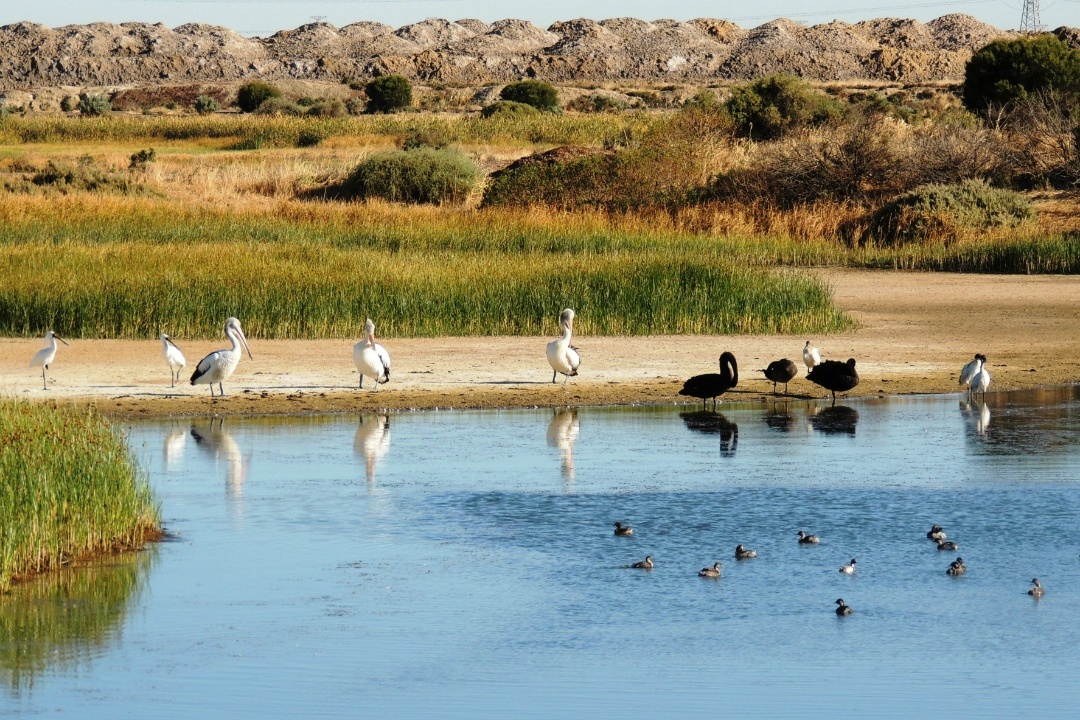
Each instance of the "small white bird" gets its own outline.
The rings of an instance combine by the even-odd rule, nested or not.
[[[547,344],[546,354],[549,364],[553,369],[553,382],[554,384],[558,373],[564,374],[564,385],[570,376],[577,376],[580,363],[580,356],[577,349],[570,344],[572,333],[572,327],[575,314],[572,309],[567,308],[561,313],[560,324],[563,330],[562,337]]]
[[[979,373],[986,361],[985,355],[975,354],[973,360],[969,362],[962,368],[959,379],[959,385],[969,387],[969,388],[975,376]]]
[[[353,354],[354,362],[360,375],[359,388],[362,388],[363,379],[365,375],[374,379],[376,392],[380,383],[389,382],[391,360],[389,355],[383,346],[375,342],[375,324],[369,317],[365,324],[365,336],[363,340],[355,344],[353,348]]]
[[[803,355],[804,362],[808,370],[809,370],[822,363],[820,352],[818,348],[811,345],[809,339],[804,346]]]
[[[224,332],[231,342],[231,348],[219,350],[211,353],[202,359],[198,364],[190,380],[190,385],[203,384],[209,384],[213,398],[213,384],[217,382],[221,396],[224,395],[222,381],[230,377],[236,368],[245,349],[252,360],[253,359],[239,320],[234,317],[229,317],[225,323]]]
[[[985,362],[980,366],[980,370],[976,373],[971,382],[971,389],[973,396],[977,396],[981,392],[985,399],[985,393],[991,382],[991,378],[990,373],[985,369]]]
[[[40,366],[42,368],[43,390],[47,390],[45,371],[51,365],[55,358],[58,349],[57,340],[65,345],[69,344],[49,329],[44,336],[45,347],[38,351],[30,362],[29,367],[36,367]]]
[[[158,337],[163,345],[162,357],[170,369],[171,383],[171,387],[175,387],[175,383],[179,376],[180,371],[186,366],[186,361],[182,353],[169,336],[163,333]]]

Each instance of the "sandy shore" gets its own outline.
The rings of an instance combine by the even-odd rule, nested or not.
[[[391,382],[377,391],[356,389],[358,376],[351,359],[352,340],[250,341],[255,360],[244,359],[226,387],[227,397],[211,400],[207,386],[170,388],[158,341],[78,340],[61,349],[49,373],[49,390],[42,391],[41,376],[27,364],[42,342],[37,339],[0,339],[0,393],[26,400],[53,400],[95,404],[102,413],[119,418],[215,414],[219,415],[413,409],[515,407],[676,402],[684,378],[715,369],[720,351],[731,350],[739,360],[740,384],[724,398],[730,400],[756,400],[773,392],[758,370],[774,359],[788,357],[800,364],[800,375],[789,385],[792,395],[824,398],[828,393],[805,380],[800,351],[806,338],[785,336],[655,336],[639,338],[574,337],[583,357],[581,374],[566,385],[554,385],[543,352],[549,338],[525,337],[414,339],[379,338],[394,358]],[[1080,276],[989,276],[871,271],[829,271],[819,273],[834,287],[837,304],[860,322],[860,328],[849,333],[811,338],[829,360],[856,357],[862,381],[851,395],[956,392],[958,369],[977,352],[987,354],[995,390],[1074,382],[1079,379]],[[189,342],[178,340],[188,360],[187,378],[200,357],[225,345],[224,340]]]

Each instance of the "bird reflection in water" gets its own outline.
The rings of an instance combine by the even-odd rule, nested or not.
[[[219,462],[227,463],[226,486],[227,495],[238,500],[242,497],[243,489],[250,463],[250,455],[244,456],[239,445],[223,428],[223,418],[212,418],[208,428],[193,425],[190,430],[190,434],[199,449],[215,461],[215,469]]]
[[[824,408],[813,408],[809,417],[809,421],[814,430],[826,434],[846,434],[852,436],[856,435],[856,428],[859,418],[859,414],[855,409],[844,406],[832,406]]]
[[[560,449],[562,458],[562,475],[564,482],[564,490],[572,489],[574,478],[574,470],[573,447],[578,438],[580,428],[577,408],[563,408],[555,411],[547,427],[546,438],[548,446]]]
[[[181,461],[186,445],[186,441],[188,434],[188,429],[185,427],[175,427],[164,436],[163,443],[163,456],[164,466],[166,469],[177,464]]]
[[[370,489],[374,484],[376,467],[380,460],[387,454],[390,444],[390,435],[389,416],[385,414],[362,414],[354,438],[354,454],[364,459],[366,478]]]
[[[720,435],[720,449],[722,457],[733,457],[737,449],[738,443],[738,425],[726,419],[723,414],[712,411],[697,411],[680,413],[681,418],[690,431]]]
[[[795,418],[789,411],[789,407],[786,403],[778,404],[774,403],[771,408],[764,416],[764,421],[769,429],[778,432],[791,432],[794,426]]]
[[[969,422],[977,435],[985,435],[990,427],[991,415],[990,409],[986,402],[982,401],[975,401],[965,398],[960,401],[960,408],[962,416]]]

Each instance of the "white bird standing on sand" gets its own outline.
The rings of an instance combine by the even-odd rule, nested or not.
[[[976,375],[981,371],[986,361],[985,355],[975,354],[974,359],[968,363],[962,368],[959,379],[959,385],[966,386],[970,389],[971,384]]]
[[[179,373],[186,365],[186,361],[182,353],[169,336],[163,333],[158,337],[163,344],[162,356],[170,369],[171,383],[171,387],[175,387],[175,382],[179,377]]]
[[[575,314],[572,309],[567,308],[561,313],[560,321],[563,331],[562,337],[547,344],[546,354],[549,364],[553,369],[553,382],[554,384],[558,373],[564,374],[564,385],[570,376],[577,376],[580,363],[580,356],[576,348],[570,344],[572,332],[572,327]]]
[[[990,373],[985,369],[985,360],[980,366],[979,372],[975,374],[971,382],[971,386],[972,394],[976,396],[981,392],[985,398],[985,393],[991,382],[991,378]]]
[[[224,332],[231,342],[231,348],[219,350],[211,353],[202,359],[191,377],[190,385],[209,384],[214,397],[213,384],[217,382],[221,396],[224,395],[222,381],[230,377],[236,368],[242,356],[242,351],[246,350],[250,358],[253,359],[239,320],[232,316],[225,321]]]
[[[803,352],[803,359],[808,371],[821,364],[821,356],[818,348],[811,345],[809,340],[807,340]]]
[[[353,351],[354,362],[360,375],[359,388],[362,388],[363,378],[366,375],[374,379],[376,392],[380,383],[385,383],[389,381],[391,360],[389,355],[383,346],[376,343],[374,338],[375,328],[374,322],[369,317],[365,324],[365,338],[354,346]]]
[[[42,368],[43,390],[47,390],[45,371],[51,364],[55,358],[58,349],[57,340],[66,345],[69,344],[50,330],[44,335],[45,347],[38,351],[30,362],[29,367],[36,367],[40,366]]]

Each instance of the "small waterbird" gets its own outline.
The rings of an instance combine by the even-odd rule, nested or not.
[[[375,342],[375,324],[369,317],[365,323],[363,340],[355,344],[353,348],[353,359],[360,376],[358,387],[362,389],[363,379],[365,375],[374,379],[376,392],[380,383],[385,383],[389,382],[391,360],[389,355],[383,346]]]
[[[29,367],[36,367],[40,366],[42,368],[43,390],[47,390],[45,371],[49,368],[56,356],[58,347],[57,340],[67,346],[69,344],[61,338],[54,331],[48,330],[44,337],[45,347],[38,351],[30,362]]]
[[[723,352],[719,359],[720,373],[712,373],[694,376],[685,382],[683,388],[679,391],[679,395],[700,398],[703,402],[703,411],[707,400],[712,398],[715,410],[717,397],[738,384],[738,366],[735,356],[730,352]]]
[[[821,539],[817,536],[812,534],[807,534],[803,531],[801,529],[798,533],[799,538],[798,543],[801,544],[819,544]]]
[[[621,522],[614,522],[615,531],[614,529],[614,535],[619,536],[632,536],[634,531],[632,527],[622,525]]]
[[[712,566],[701,569],[698,574],[701,577],[714,578],[718,578],[722,575],[720,570],[722,566],[722,562],[717,562]]]
[[[735,558],[738,560],[752,559],[757,557],[757,554],[755,550],[745,549],[743,545],[739,544],[735,549]]]
[[[958,576],[963,575],[966,571],[966,567],[962,558],[959,557],[952,562],[946,572],[949,576]]]
[[[165,362],[170,369],[171,387],[175,387],[175,383],[179,376],[180,371],[186,366],[186,361],[183,354],[170,337],[166,334],[162,333],[159,338],[163,345],[162,355]]]
[[[564,385],[570,376],[577,376],[580,363],[580,356],[577,348],[571,345],[572,330],[575,314],[572,309],[568,308],[561,313],[559,322],[563,332],[561,337],[547,344],[546,353],[547,359],[553,370],[553,376],[552,383],[554,384],[559,373],[564,374]]]
[[[647,555],[643,561],[636,562],[628,566],[629,568],[638,569],[644,569],[649,570],[653,569],[654,565],[652,560],[651,555]]]
[[[838,361],[827,360],[816,366],[808,373],[807,379],[824,388],[831,391],[833,400],[835,403],[836,392],[846,392],[857,386],[860,379],[855,367],[856,363],[855,359],[851,358],[845,364]]]
[[[854,575],[856,571],[856,565],[857,561],[856,558],[852,558],[849,564],[844,565],[840,566],[839,571],[841,573],[850,575]]]
[[[966,364],[962,369],[959,378],[959,385],[967,387],[969,390],[973,379],[979,373],[986,361],[986,357],[981,354],[975,354],[974,359]]]
[[[1037,599],[1042,597],[1044,593],[1044,589],[1037,577],[1030,580],[1033,587],[1028,590],[1028,594],[1033,597]]]
[[[943,540],[947,538],[947,536],[941,526],[937,524],[934,524],[931,529],[927,532],[926,537],[932,540]]]
[[[214,396],[213,385],[217,382],[221,396],[224,395],[222,382],[233,374],[245,350],[248,354],[250,359],[253,359],[239,320],[233,316],[225,321],[224,332],[231,342],[231,348],[219,350],[209,354],[199,362],[190,380],[190,385],[205,384],[210,384],[212,398]]]
[[[788,383],[797,375],[798,371],[797,365],[789,359],[785,358],[772,362],[762,371],[767,379],[773,381],[774,385],[773,394],[776,395],[776,387],[777,383],[785,383],[785,394],[788,393]]]
[[[981,391],[984,399],[986,391],[991,383],[991,376],[983,363],[978,371],[972,379],[971,384],[971,391],[973,396],[977,396]]]
[[[807,340],[803,350],[803,359],[808,371],[819,365],[822,361],[819,349],[811,344],[809,340]]]
[[[839,616],[848,616],[852,614],[852,608],[846,605],[845,601],[842,599],[838,599],[834,602],[838,606],[834,612]]]
[[[948,541],[940,539],[936,540],[937,549],[940,551],[958,551],[958,544],[952,541]]]

